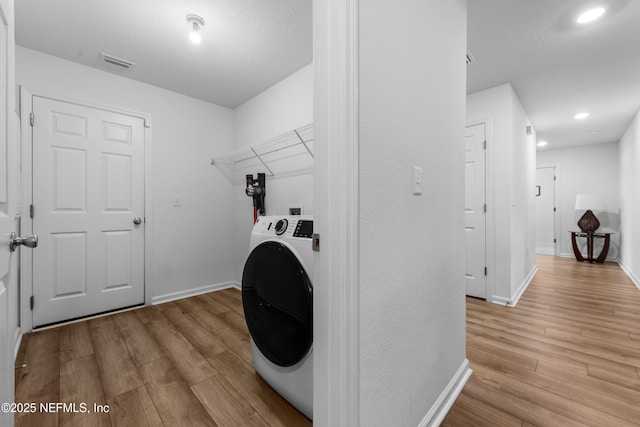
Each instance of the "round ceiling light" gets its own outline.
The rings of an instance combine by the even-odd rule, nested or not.
[[[582,120],[588,118],[590,114],[587,112],[582,112],[574,115],[574,119],[578,120]]]
[[[584,24],[592,22],[601,17],[605,13],[605,9],[602,7],[598,7],[586,11],[579,15],[576,22],[580,24]]]
[[[549,144],[548,143],[547,141],[539,141],[537,144],[538,147],[543,147]]]
[[[201,41],[201,36],[199,32],[200,28],[201,28],[206,24],[203,18],[197,15],[193,14],[186,15],[186,19],[192,31],[191,30],[190,36],[190,40],[195,44],[199,44]]]

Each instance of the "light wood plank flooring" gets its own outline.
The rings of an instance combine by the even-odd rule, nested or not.
[[[640,292],[618,266],[612,263],[598,264],[579,263],[572,259],[537,256],[538,272],[516,308],[507,308],[471,298],[467,298],[467,355],[474,373],[443,423],[447,426],[591,426],[615,427],[640,425]]]
[[[109,413],[37,413],[16,415],[16,426],[162,426],[311,426],[311,422],[281,399],[251,368],[249,338],[244,321],[239,291],[231,289],[71,324],[25,336],[16,363],[16,402],[83,402],[109,405]],[[538,273],[516,308],[507,308],[471,298],[467,300],[467,353],[474,373],[442,425],[446,426],[603,426],[610,427],[640,425],[640,292],[616,264],[595,265],[541,255],[538,259]]]
[[[16,402],[64,402],[88,405],[89,413],[67,411],[26,413],[16,414],[15,426],[83,426],[278,426],[282,427],[311,426],[311,422],[286,402],[261,379],[252,368],[249,336],[243,316],[240,292],[233,288],[159,305],[142,308],[66,325],[25,335],[16,362]],[[109,412],[94,411],[94,404],[108,405]]]

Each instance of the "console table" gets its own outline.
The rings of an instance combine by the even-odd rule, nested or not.
[[[584,261],[603,263],[605,260],[608,253],[610,242],[611,233],[589,232],[577,231],[570,231],[573,250],[577,261],[581,262]],[[604,238],[604,243],[602,249],[598,257],[594,258],[593,254],[594,244],[594,238]],[[587,257],[585,258],[578,247],[577,242],[577,237],[587,237]]]

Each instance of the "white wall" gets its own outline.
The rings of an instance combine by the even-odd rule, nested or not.
[[[615,232],[611,239],[611,244],[608,255],[608,260],[616,260],[619,252],[620,236],[620,164],[619,143],[600,144],[552,150],[540,149],[537,154],[537,166],[557,166],[556,173],[556,189],[558,232],[560,256],[574,257],[569,231],[579,230],[577,222],[583,213],[575,211],[575,202],[577,194],[595,194],[601,196],[604,200],[606,208],[604,212],[594,212],[601,224],[599,231],[608,231]],[[601,247],[602,239],[596,239],[596,255]]]
[[[535,178],[535,130],[530,136],[526,135],[526,127],[531,124],[510,83],[468,95],[466,113],[467,123],[487,122],[487,151],[486,155],[487,185],[487,244],[488,284],[487,301],[505,304],[512,304],[520,296],[535,272],[535,202],[533,189]]]
[[[200,287],[223,283],[234,280],[234,253],[230,248],[233,244],[233,188],[222,174],[209,164],[213,153],[233,150],[233,114],[232,110],[195,99],[119,76],[94,69],[28,49],[17,48],[17,82],[30,90],[149,114],[151,118],[151,156],[152,170],[149,176],[152,183],[152,212],[147,214],[147,227],[152,227],[152,241],[146,246],[152,253],[151,277],[146,277],[146,285],[152,287],[152,294],[155,300],[186,292]],[[181,195],[182,207],[173,207],[173,195]]]
[[[313,66],[310,64],[267,90],[234,109],[234,124],[235,148],[239,149],[265,141],[313,122]],[[305,215],[313,215],[313,173],[308,173],[300,175],[267,179],[265,204],[267,215],[287,214],[289,204],[302,204]],[[240,282],[244,263],[248,254],[250,232],[253,225],[253,210],[252,199],[246,196],[243,185],[235,185],[234,190],[234,223],[236,255],[236,280]]]
[[[515,92],[511,89],[510,94],[512,110],[512,118],[511,139],[513,147],[511,197],[512,202],[511,207],[511,298],[518,298],[532,278],[536,268],[535,251],[535,195],[534,191],[536,172],[536,133],[532,125],[532,134],[527,136],[526,129],[531,123]]]
[[[360,266],[359,270],[360,314],[360,426],[418,426],[431,409],[465,361],[464,217],[464,188],[465,64],[460,60],[466,49],[466,1],[410,1],[392,2],[376,0],[359,3],[359,158]],[[412,195],[412,169],[415,164],[423,169],[422,196]]]
[[[638,287],[640,287],[640,192],[638,188],[640,181],[640,113],[638,113],[620,141],[619,145],[620,195],[621,228],[620,247],[620,252],[619,256],[621,265],[633,279]]]

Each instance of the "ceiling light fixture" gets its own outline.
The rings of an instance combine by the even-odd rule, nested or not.
[[[605,13],[605,9],[602,7],[598,7],[589,10],[583,13],[577,18],[576,22],[580,24],[590,23],[601,17]]]
[[[537,144],[538,147],[543,147],[549,144],[548,143],[547,141],[539,141]]]
[[[582,112],[574,115],[574,119],[578,120],[582,120],[587,118],[589,115],[589,113],[587,112]]]
[[[197,15],[193,14],[186,15],[186,19],[192,31],[191,30],[190,36],[190,40],[195,44],[199,44],[201,41],[201,36],[199,32],[200,28],[201,28],[206,24],[203,18]]]

